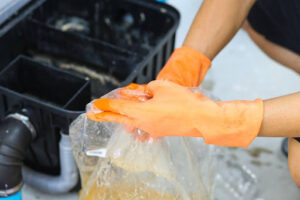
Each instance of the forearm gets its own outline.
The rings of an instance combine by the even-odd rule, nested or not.
[[[272,99],[264,101],[264,116],[261,128],[258,136],[267,137],[300,137],[300,92],[293,94]]]
[[[247,16],[250,9],[255,1],[256,0],[204,0],[204,1],[196,16],[183,45],[188,46],[200,51],[212,60],[218,53],[232,38],[241,26]]]

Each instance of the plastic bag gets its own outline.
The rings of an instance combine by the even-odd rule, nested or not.
[[[115,200],[119,199],[126,200],[146,199],[161,200],[207,200],[212,199],[214,181],[215,177],[214,171],[213,152],[213,147],[205,144],[201,138],[169,137],[154,139],[149,137],[147,133],[137,130],[133,133],[127,132],[123,125],[110,122],[101,123],[90,120],[86,118],[85,114],[82,114],[73,122],[70,128],[70,134],[72,142],[74,155],[80,171],[82,183],[82,189],[79,196],[79,200]],[[105,96],[112,98],[117,97],[118,89]],[[141,137],[148,138],[143,141],[136,139]],[[87,111],[91,107],[88,104]]]

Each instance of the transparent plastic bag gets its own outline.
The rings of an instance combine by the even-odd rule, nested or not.
[[[232,150],[229,150],[228,147],[219,147],[214,149],[216,150],[214,154],[218,159],[218,163],[216,168],[215,179],[215,183],[214,198],[220,200],[264,200],[259,197],[258,187],[257,186],[258,178],[252,170],[242,161],[237,159],[236,154],[232,154]]]
[[[85,114],[82,114],[73,122],[70,128],[70,134],[72,141],[74,155],[80,171],[82,182],[82,189],[79,196],[79,200],[115,200],[119,199],[126,200],[138,199],[173,200],[208,200],[212,199],[214,182],[215,178],[214,171],[214,151],[213,147],[205,144],[201,138],[167,137],[156,139],[151,138],[147,133],[137,130],[134,133],[128,132],[124,126],[116,123],[108,122],[103,123],[90,120],[86,118]],[[118,90],[115,90],[104,97],[114,98],[118,96]],[[143,141],[136,138],[146,138]],[[87,105],[87,112],[91,106]],[[199,90],[192,90],[195,92]]]

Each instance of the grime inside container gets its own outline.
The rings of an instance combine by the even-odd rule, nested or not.
[[[68,71],[88,77],[91,81],[91,99],[97,98],[116,88],[120,87],[122,82],[126,80],[130,74],[134,72],[134,68],[141,62],[142,58],[133,52],[123,50],[93,39],[48,28],[38,23],[29,20],[25,23],[17,26],[15,28],[8,32],[6,36],[0,39],[0,43],[4,43],[0,47],[0,52],[4,59],[0,60],[0,66],[5,66],[19,55],[23,55],[32,58],[36,61]],[[5,48],[5,46],[13,44],[14,43],[19,44],[14,48]]]
[[[81,18],[73,16],[60,16],[58,19],[54,20],[53,24],[56,29],[66,32],[80,33],[79,34],[89,35],[90,31],[89,24],[90,23],[82,18]]]
[[[166,9],[151,5],[148,7],[146,2],[140,4],[129,0],[115,0],[111,1],[105,0],[99,1],[93,0],[89,1],[89,4],[74,0],[71,4],[67,1],[60,1],[52,0],[44,4],[41,9],[35,12],[33,16],[33,19],[61,31],[74,33],[90,37],[96,39],[108,42],[117,46],[146,55],[152,48],[156,46],[172,26],[174,23],[173,18],[166,14]]]
[[[73,62],[69,60],[49,55],[36,53],[37,52],[30,52],[29,55],[35,60],[39,62],[47,64],[62,69],[83,75],[84,75],[90,78],[91,82],[91,89],[92,99],[98,98],[100,94],[104,94],[111,90],[115,88],[120,87],[120,80],[119,80],[114,76],[110,74],[104,72],[94,67],[82,64],[77,63],[73,61]]]
[[[82,18],[75,16],[66,16],[62,14],[57,16],[52,20],[50,22],[51,25],[57,29],[66,32],[70,32],[84,35],[93,37],[97,39],[103,40],[122,47],[129,47],[134,50],[145,51],[145,53],[151,49],[155,44],[154,34],[148,31],[143,30],[134,26],[135,20],[131,13],[124,13],[115,20],[108,17],[105,18],[103,27],[98,27],[102,25],[97,24],[90,28],[90,22]],[[94,29],[94,33],[90,32]]]

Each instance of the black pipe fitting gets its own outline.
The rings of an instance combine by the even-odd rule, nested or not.
[[[32,133],[32,131],[25,123],[18,119],[12,117],[8,117],[1,122],[0,127],[0,196],[8,196],[16,192],[17,188],[23,183],[22,178],[22,169],[23,161],[25,158],[25,154],[34,136]]]

